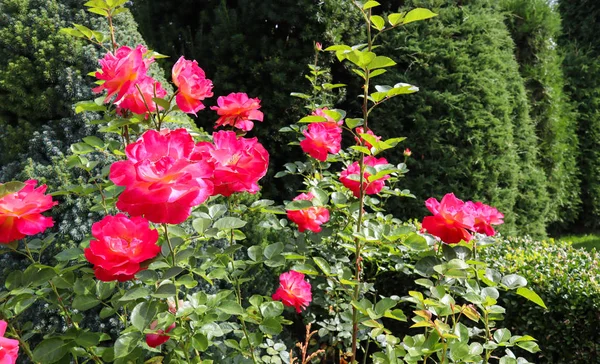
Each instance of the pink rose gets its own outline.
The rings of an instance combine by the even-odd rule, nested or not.
[[[304,279],[304,274],[291,270],[291,271],[281,274],[279,280],[280,282],[280,286],[272,296],[272,300],[280,300],[286,306],[291,307],[295,307],[296,311],[299,313],[309,305],[312,300],[311,286],[309,282]]]
[[[305,138],[300,143],[302,150],[314,158],[320,161],[326,161],[328,153],[335,154],[339,153],[341,148],[342,130],[336,122],[323,122],[321,123],[313,123],[309,124],[307,130],[303,131]]]
[[[203,142],[198,143],[193,156],[209,163],[214,170],[214,173],[211,180],[214,185],[214,195],[219,194],[227,197],[236,192],[246,192],[255,193],[259,191],[258,180],[265,176],[268,168],[269,154],[256,138],[248,138],[238,137],[235,132],[222,130],[213,134],[213,143]]]
[[[27,180],[24,187],[20,191],[8,194],[0,198],[0,243],[7,243],[40,233],[53,226],[53,222],[52,218],[43,216],[41,213],[50,209],[59,202],[53,202],[51,196],[44,195],[47,188],[46,184],[36,188],[37,180]]]
[[[330,215],[327,208],[323,207],[312,206],[301,210],[287,210],[287,217],[292,221],[297,224],[300,232],[304,232],[306,229],[317,233],[321,231],[321,225],[329,221]],[[302,200],[313,201],[314,195],[310,192],[307,194],[303,193],[296,197],[294,201]]]
[[[224,126],[228,125],[240,129],[244,131],[248,131],[252,129],[254,124],[251,120],[263,122],[263,113],[257,110],[261,107],[259,98],[249,98],[246,93],[232,93],[225,97],[221,96],[217,99],[218,106],[212,106],[211,109],[217,111],[217,113],[220,117],[216,122],[215,129],[220,126]]]
[[[495,208],[484,204],[481,202],[474,202],[469,201],[465,203],[465,209],[470,210],[470,214],[474,217],[474,221],[473,230],[479,233],[485,234],[489,236],[495,236],[495,231],[492,225],[498,225],[503,224],[504,215]]]
[[[16,363],[18,356],[19,344],[19,340],[11,339],[4,337],[6,329],[8,325],[6,321],[0,319],[0,364],[12,364]]]
[[[465,207],[465,203],[456,197],[452,192],[444,196],[440,203],[434,198],[430,198],[425,202],[426,206],[433,215],[425,217],[422,224],[423,228],[429,233],[440,238],[444,243],[451,244],[459,243],[461,240],[470,241],[472,237],[468,230],[473,230],[473,225],[475,221],[470,210]]]
[[[134,49],[124,46],[120,47],[115,53],[108,52],[103,59],[99,60],[102,69],[96,73],[96,77],[100,80],[104,80],[103,84],[93,89],[94,93],[99,93],[105,90],[108,92],[104,102],[107,103],[112,96],[116,94],[115,102],[120,101],[127,93],[131,93],[131,90],[139,79],[145,76],[149,66],[153,61],[153,59],[144,59],[143,55],[148,51],[143,45],[139,45]]]
[[[173,82],[179,89],[176,98],[176,102],[179,108],[184,112],[196,115],[197,112],[205,107],[201,101],[214,95],[212,91],[213,86],[212,81],[206,78],[204,71],[198,65],[197,61],[191,61],[187,60],[182,56],[176,63],[172,70],[172,78]]]
[[[121,100],[115,103],[119,109],[123,109],[128,110],[136,114],[142,115],[147,113],[156,111],[156,105],[152,99],[156,96],[158,98],[163,98],[168,94],[162,87],[161,83],[148,76],[143,76],[138,81],[134,87],[127,93],[124,96]]]
[[[129,218],[125,215],[120,213],[115,216],[107,216],[92,225],[92,234],[95,239],[90,241],[90,246],[84,250],[85,257],[94,267],[94,271],[96,278],[102,281],[112,281],[117,280],[122,282],[133,279],[135,274],[141,270],[140,263],[153,258],[159,254],[160,248],[156,243],[158,239],[158,232],[154,229],[150,229],[148,221],[141,217]]]
[[[110,179],[117,185],[126,187],[118,198],[117,207],[133,216],[143,216],[151,222],[158,223],[178,224],[186,220],[191,213],[191,208],[204,202],[213,192],[213,186],[210,180],[213,174],[211,166],[204,161],[191,158],[195,145],[193,139],[185,129],[170,130],[164,129],[159,132],[152,130],[148,130],[135,142],[128,145],[125,151],[128,159],[124,161],[114,162],[110,169]]]
[[[360,183],[359,179],[360,175],[360,167],[359,162],[354,162],[344,170],[341,173],[340,180],[344,186],[350,189],[353,193],[355,197],[359,198],[360,194]],[[364,175],[363,182],[364,194],[377,194],[382,190],[385,185],[385,181],[391,176],[387,175],[370,182],[368,180],[371,174],[365,170]],[[372,156],[368,156],[364,158],[364,165],[374,167],[378,165],[388,164],[387,160],[383,158],[378,159]]]

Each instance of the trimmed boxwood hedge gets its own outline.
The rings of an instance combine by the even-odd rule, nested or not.
[[[567,242],[550,240],[546,241],[534,241],[529,238],[509,238],[501,244],[484,250],[484,255],[487,261],[503,273],[516,273],[527,278],[529,286],[541,296],[549,310],[532,304],[521,297],[514,295],[504,296],[504,305],[507,309],[504,323],[508,328],[531,335],[536,338],[542,351],[536,354],[518,353],[537,363],[600,363],[600,332],[597,327],[600,320],[600,254],[594,250],[590,252],[574,248]]]

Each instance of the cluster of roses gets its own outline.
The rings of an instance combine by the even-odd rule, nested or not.
[[[302,150],[313,158],[322,162],[326,161],[329,155],[339,153],[341,149],[343,120],[336,122],[328,113],[328,108],[315,109],[312,115],[322,117],[326,121],[310,123],[306,129],[302,132],[305,138],[300,143]],[[308,230],[318,233],[322,230],[320,226],[330,220],[329,211],[323,206],[313,206],[299,210],[289,210],[287,214],[288,218],[297,224],[300,232]],[[340,182],[353,193],[356,198],[360,197],[361,184],[360,179],[360,166],[357,160],[341,171]],[[391,176],[385,175],[375,179],[370,179],[371,175],[366,169],[363,174],[363,191],[366,195],[379,193],[385,187],[385,182]],[[371,130],[358,127],[354,130],[357,135],[355,139],[358,144],[367,148],[372,148],[371,144],[359,135],[368,134],[378,141],[382,138],[374,134]],[[364,165],[371,167],[389,164],[385,158],[376,158],[368,155],[364,160]],[[315,196],[311,193],[303,193],[293,199],[295,201],[302,200],[313,201]]]
[[[426,232],[439,238],[446,244],[455,244],[462,241],[469,242],[473,237],[472,233],[480,233],[489,236],[495,236],[495,231],[492,225],[498,225],[503,223],[504,215],[495,208],[482,203],[469,201],[465,202],[455,197],[454,193],[449,193],[442,198],[441,202],[434,198],[429,198],[425,203],[426,207],[434,215],[425,217],[422,223],[422,227]]]

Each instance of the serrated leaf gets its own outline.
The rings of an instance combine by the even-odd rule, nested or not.
[[[90,295],[79,295],[74,298],[74,299],[72,303],[72,308],[76,309],[80,311],[85,311],[94,307],[101,303],[102,302],[95,297]]]
[[[217,306],[217,309],[227,314],[234,315],[241,315],[245,312],[242,306],[238,303],[234,301],[230,300],[222,302]]]
[[[214,228],[221,229],[221,230],[226,229],[238,229],[243,227],[246,225],[246,221],[243,220],[236,217],[223,217],[215,222],[213,225]]]
[[[120,336],[116,341],[114,345],[114,350],[115,358],[120,358],[125,357],[135,349],[139,344],[142,339],[142,334],[138,332],[130,332]]]
[[[153,302],[144,301],[135,306],[131,313],[130,318],[132,325],[136,328],[142,333],[146,327],[148,327],[158,312],[158,308],[156,306]]]
[[[281,242],[277,242],[269,245],[264,249],[264,256],[268,259],[273,259],[275,256],[279,255],[283,252],[284,246]]]
[[[390,67],[396,65],[396,62],[391,59],[391,58],[384,56],[376,56],[368,65],[368,69],[371,70],[381,68],[385,68]]]
[[[389,23],[393,26],[397,25],[401,21],[405,14],[404,12],[402,13],[393,13],[388,15],[388,19]]]
[[[54,337],[55,338],[50,338],[43,341],[36,346],[33,352],[33,358],[35,362],[40,363],[46,363],[50,364],[58,361],[66,355],[68,351],[68,346],[62,339]]]
[[[127,291],[119,300],[120,301],[128,301],[135,300],[141,298],[147,297],[150,293],[149,289],[145,287],[137,287],[135,288]]]
[[[318,257],[313,257],[313,259],[316,265],[323,271],[325,275],[330,276],[331,274],[331,269],[329,264],[324,258]]]

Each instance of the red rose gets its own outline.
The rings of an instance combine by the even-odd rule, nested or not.
[[[489,236],[495,236],[495,229],[490,225],[496,225],[503,224],[504,215],[495,208],[484,204],[480,202],[475,202],[467,201],[464,207],[469,210],[474,219],[473,230],[479,233],[485,234]]]
[[[156,333],[146,334],[146,342],[149,347],[155,348],[165,343],[170,339],[170,335],[165,335],[165,331],[161,329],[157,330],[156,329]],[[150,330],[155,330],[155,329],[159,321],[153,321],[150,325]],[[175,322],[167,328],[166,333],[168,333],[176,327]]]
[[[0,198],[0,243],[7,243],[24,238],[26,236],[38,234],[53,226],[53,222],[52,218],[41,215],[41,213],[50,209],[59,202],[53,202],[51,196],[44,195],[47,188],[46,184],[36,188],[37,180],[28,180],[20,191],[8,194]]]
[[[7,322],[3,320],[0,320],[0,364],[12,364],[16,363],[18,356],[19,344],[19,340],[11,339],[4,337],[7,326]]]
[[[252,130],[254,123],[250,120],[263,121],[263,113],[257,110],[261,107],[259,98],[249,98],[246,93],[232,93],[225,97],[221,96],[217,99],[218,106],[212,106],[211,109],[217,111],[217,113],[220,117],[216,122],[215,129],[220,126],[224,126],[228,125],[246,131]]]
[[[330,215],[327,208],[323,207],[312,206],[301,210],[287,210],[287,217],[292,221],[297,224],[300,232],[304,232],[307,229],[316,233],[321,232],[321,225],[329,221]],[[310,191],[308,194],[303,193],[296,197],[293,201],[306,200],[310,201],[315,197]]]
[[[280,283],[280,286],[272,296],[272,300],[280,300],[286,306],[291,307],[295,307],[297,312],[299,313],[309,305],[312,300],[311,286],[309,282],[304,279],[304,274],[291,270],[291,271],[281,274],[279,279]]]
[[[115,102],[120,101],[126,93],[131,93],[139,79],[146,75],[149,66],[154,60],[150,58],[146,59],[143,57],[147,50],[144,46],[139,45],[134,49],[124,46],[120,47],[115,53],[108,52],[103,59],[99,60],[101,66],[101,70],[95,73],[97,78],[105,82],[92,90],[98,94],[104,90],[108,92],[104,102],[108,102],[112,96],[116,94]]]
[[[440,203],[434,198],[430,198],[425,202],[426,206],[433,215],[425,217],[422,224],[423,228],[429,233],[440,238],[444,243],[453,244],[459,243],[461,240],[470,241],[472,237],[468,230],[473,230],[474,218],[471,214],[471,211],[465,207],[465,203],[456,197],[452,192],[444,196]]]
[[[234,131],[219,131],[213,134],[213,143],[207,142],[199,142],[194,153],[194,158],[201,159],[209,163],[214,170],[212,181],[214,185],[214,195],[220,194],[227,197],[236,192],[244,192],[257,193],[260,188],[257,183],[267,172],[269,160],[269,154],[256,138],[248,138],[238,137]]]
[[[360,175],[360,167],[359,162],[355,162],[346,168],[348,169],[341,171],[340,180],[344,186],[350,189],[353,193],[355,197],[359,198],[360,194],[360,183],[359,179]],[[368,180],[371,175],[365,170],[363,179],[364,193],[367,194],[376,194],[380,192],[385,185],[385,181],[391,176],[387,175],[370,182]],[[372,156],[368,156],[364,158],[364,165],[374,167],[378,165],[388,164],[387,160],[383,158],[378,159]]]
[[[172,78],[173,82],[179,89],[176,98],[176,102],[179,108],[184,112],[196,115],[197,112],[205,107],[201,101],[214,95],[212,91],[213,86],[212,81],[206,78],[204,71],[198,65],[197,61],[191,61],[187,60],[182,56],[176,63],[172,70]]]
[[[110,169],[110,179],[117,185],[126,187],[117,202],[117,208],[128,213],[132,216],[143,216],[151,222],[160,223],[178,224],[186,220],[191,213],[191,208],[204,202],[213,192],[213,186],[209,179],[213,173],[212,169],[208,163],[191,157],[195,144],[189,133],[184,129],[179,129],[172,131],[165,129],[160,132],[153,130],[148,130],[135,142],[127,146],[126,153],[128,160],[113,163]]]
[[[129,218],[125,215],[120,213],[115,216],[107,216],[92,225],[92,234],[95,239],[90,241],[90,246],[84,250],[85,257],[94,267],[96,278],[102,281],[125,281],[133,279],[134,275],[141,270],[140,263],[153,258],[159,254],[160,248],[156,243],[158,239],[158,232],[154,229],[150,229],[148,221],[141,217],[135,217]]]

